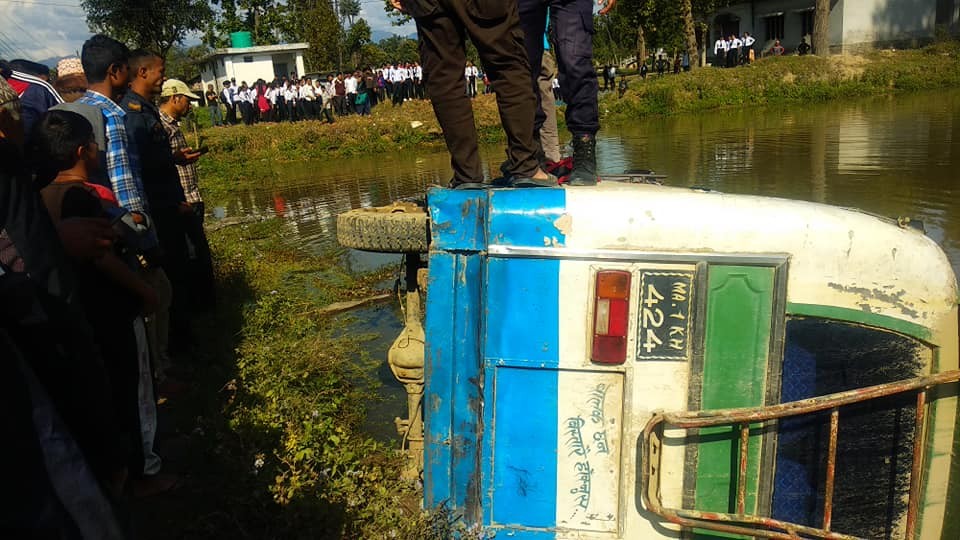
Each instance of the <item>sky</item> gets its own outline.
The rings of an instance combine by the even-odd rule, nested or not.
[[[38,61],[76,55],[84,42],[92,34],[87,26],[84,13],[80,7],[80,0],[0,0],[0,57],[5,59],[22,58]],[[407,35],[415,31],[412,24],[401,27],[392,26],[384,10],[382,0],[361,0],[361,15],[374,31]],[[193,36],[186,44],[191,45],[199,42],[198,36]]]

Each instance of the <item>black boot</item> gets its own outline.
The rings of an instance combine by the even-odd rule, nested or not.
[[[573,170],[568,179],[568,184],[572,186],[593,186],[597,184],[596,163],[596,144],[595,137],[591,135],[582,135],[573,138]]]

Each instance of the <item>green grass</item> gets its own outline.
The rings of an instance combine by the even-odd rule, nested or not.
[[[751,65],[734,69],[703,68],[692,72],[660,77],[648,75],[646,82],[636,77],[630,80],[629,91],[622,99],[608,93],[601,101],[600,107],[605,122],[623,122],[647,115],[703,112],[716,109],[785,104],[806,104],[838,99],[955,87],[960,86],[960,44],[956,42],[943,42],[918,50],[896,51],[878,51],[862,56],[838,55],[826,58],[793,56],[764,58]]]

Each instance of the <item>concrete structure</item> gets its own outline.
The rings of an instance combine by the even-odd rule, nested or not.
[[[937,26],[956,31],[960,17],[960,0],[831,0],[830,27],[830,45],[833,52],[855,52],[859,50],[885,46],[908,47],[920,45],[933,39]],[[811,44],[815,0],[755,0],[747,2],[740,2],[721,9],[709,17],[709,53],[712,57],[714,40],[720,35],[750,33],[757,38],[757,52],[769,49],[775,39],[780,39],[788,53],[792,53],[805,35]]]
[[[222,88],[223,81],[233,79],[239,84],[245,80],[250,85],[260,78],[270,82],[277,76],[289,75],[293,71],[298,78],[305,73],[303,54],[310,46],[306,43],[295,43],[290,44],[218,49],[200,61],[202,88],[212,83],[216,89]]]

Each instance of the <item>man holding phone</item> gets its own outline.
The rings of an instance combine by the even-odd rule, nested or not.
[[[175,79],[168,79],[163,84],[160,96],[159,114],[164,129],[167,133],[171,150],[174,156],[183,156],[183,160],[177,161],[176,167],[186,200],[184,214],[185,233],[193,252],[193,256],[188,266],[189,281],[192,286],[191,297],[199,300],[203,307],[212,307],[214,300],[213,269],[208,242],[203,227],[205,209],[198,185],[198,172],[196,161],[207,149],[202,147],[196,151],[189,146],[179,124],[179,120],[189,112],[191,107],[190,99],[199,99],[182,81]]]

